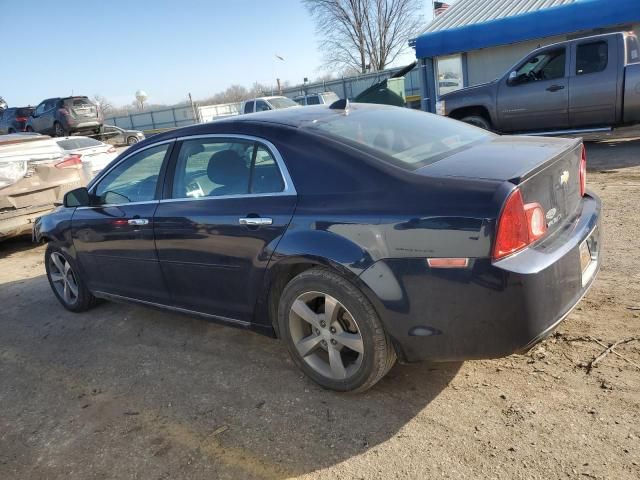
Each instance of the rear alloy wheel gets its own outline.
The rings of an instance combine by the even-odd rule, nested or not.
[[[137,137],[131,136],[127,138],[127,145],[129,145],[130,146],[135,144],[139,142],[138,141]]]
[[[311,269],[297,276],[285,288],[279,306],[279,322],[280,332],[288,347],[293,360],[310,378],[323,387],[339,391],[364,391],[379,381],[395,363],[396,354],[370,302],[356,287],[335,273],[322,269]]]
[[[59,122],[57,122],[54,124],[55,132],[55,136],[58,137],[64,137],[68,136],[68,133],[67,133]]]
[[[95,303],[96,299],[88,290],[84,284],[71,260],[58,248],[49,244],[45,254],[45,266],[48,279],[51,287],[54,293],[62,305],[68,310],[75,312],[80,312],[90,309]]]

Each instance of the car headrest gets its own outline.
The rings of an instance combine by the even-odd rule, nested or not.
[[[211,181],[219,185],[227,185],[235,183],[239,181],[248,179],[247,165],[240,155],[234,151],[230,150],[226,150],[215,153],[211,156],[208,164],[207,175]]]

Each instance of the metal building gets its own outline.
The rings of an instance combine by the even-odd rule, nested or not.
[[[640,0],[458,0],[446,12],[435,19],[420,36],[411,42],[415,49],[420,71],[420,86],[423,110],[434,112],[438,96],[457,89],[487,82],[497,78],[533,49],[557,42],[590,35],[625,30],[633,30],[640,35]]]

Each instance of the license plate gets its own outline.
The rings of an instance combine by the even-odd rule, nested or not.
[[[597,246],[598,236],[598,232],[595,228],[591,233],[580,245],[580,260],[582,276],[582,286],[585,286],[592,278],[597,270],[598,262],[598,250]]]

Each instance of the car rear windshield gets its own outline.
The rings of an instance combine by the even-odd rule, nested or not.
[[[286,108],[299,105],[297,103],[290,99],[285,97],[280,97],[282,98],[272,98],[268,100],[271,105],[276,109]]]
[[[92,104],[87,98],[81,97],[76,97],[74,98],[70,98],[64,99],[64,105],[68,107],[89,106],[93,106],[93,102]]]
[[[103,145],[103,143],[97,140],[90,138],[68,138],[70,139],[61,140],[57,141],[58,145],[65,150],[72,150],[84,148],[94,147]]]
[[[382,154],[376,156],[387,162],[408,170],[414,170],[431,164],[443,158],[466,148],[478,142],[486,141],[493,137],[491,133],[454,120],[410,109],[397,107],[368,107],[352,105],[347,113],[340,113],[311,122],[306,128],[320,131]]]
[[[33,114],[34,109],[32,108],[17,108],[15,112],[15,116],[18,117],[27,117],[31,115],[32,112]]]

